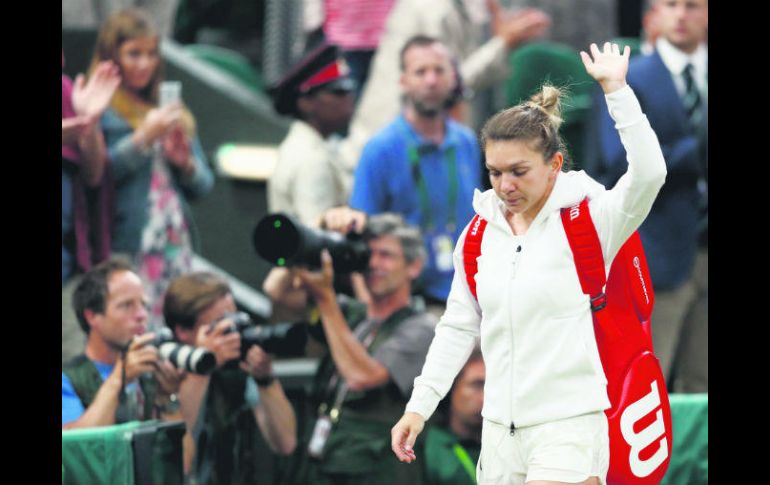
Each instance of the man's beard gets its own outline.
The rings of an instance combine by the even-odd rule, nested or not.
[[[412,99],[412,104],[415,109],[420,116],[427,118],[434,118],[440,115],[444,112],[444,108],[445,100],[439,103],[431,104],[426,104],[419,100]]]

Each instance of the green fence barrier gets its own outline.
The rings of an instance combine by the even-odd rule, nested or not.
[[[174,485],[183,483],[182,454],[182,436],[184,432],[184,425],[183,421],[163,422],[155,420],[143,422],[135,421],[118,425],[70,430],[62,430],[62,485]]]
[[[182,483],[181,440],[184,429],[182,422],[165,423],[151,421],[147,422],[133,422],[107,427],[62,431],[62,484],[115,485],[172,484]],[[674,443],[672,448],[670,465],[661,485],[708,485],[708,394],[671,394],[669,398],[672,412]],[[260,457],[260,466],[265,467],[266,477],[272,477],[281,470],[273,469],[283,461],[274,456],[276,463],[271,463],[271,454],[265,446],[265,456]],[[303,413],[297,413],[300,420],[304,417]],[[142,451],[149,449],[153,452]]]
[[[708,485],[708,393],[700,394],[673,394],[669,396],[672,414],[673,442],[670,465],[661,485]]]

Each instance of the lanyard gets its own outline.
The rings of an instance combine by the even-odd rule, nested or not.
[[[361,340],[362,345],[366,348],[368,353],[371,355],[373,350],[374,341],[378,334],[383,335],[387,338],[393,332],[393,326],[392,322],[400,322],[413,315],[415,311],[409,306],[405,306],[392,314],[384,320],[377,323],[372,324],[371,328],[367,329],[368,333],[364,336],[355,333],[358,328],[353,332],[356,338]],[[339,372],[335,371],[330,380],[327,386],[327,396],[339,384],[335,394],[335,398],[331,407],[325,402],[321,403],[318,410],[319,416],[326,414],[329,410],[329,416],[332,422],[336,424],[339,420],[341,409],[348,391],[348,386],[344,381],[340,384],[341,377]]]
[[[335,399],[329,412],[329,416],[333,424],[338,423],[341,408],[349,389],[346,383],[343,381],[341,385],[337,388]],[[384,321],[374,325],[373,327],[363,340],[362,345],[368,349],[376,336],[380,327]],[[337,371],[332,377],[327,388],[332,389],[337,386],[340,380],[340,375]],[[325,414],[328,409],[328,405],[326,403],[322,403],[319,408],[319,415]]]
[[[420,154],[429,152],[435,147],[430,145],[418,145],[417,140],[402,124],[401,127],[407,137],[409,145],[407,149],[410,165],[412,177],[417,187],[419,195],[422,213],[427,231],[434,229],[435,225],[425,178],[422,173],[420,162]],[[448,165],[448,171],[449,185],[447,193],[448,197],[448,218],[446,227],[450,232],[454,233],[456,226],[456,207],[458,192],[456,153],[456,146],[449,146],[446,153]],[[440,146],[434,149],[441,150]]]
[[[457,442],[453,447],[453,451],[460,462],[475,484],[476,478],[475,467],[473,463],[465,449]]]

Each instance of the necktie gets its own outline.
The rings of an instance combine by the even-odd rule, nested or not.
[[[692,72],[693,70],[693,65],[688,63],[683,72],[683,77],[685,84],[685,91],[683,99],[683,103],[689,122],[693,128],[697,128],[700,124],[702,100],[697,86],[694,80]]]

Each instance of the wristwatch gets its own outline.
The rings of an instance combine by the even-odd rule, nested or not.
[[[259,378],[253,377],[254,380],[259,387],[264,387],[268,386],[273,383],[275,379],[274,375],[270,374],[270,375],[263,377]]]
[[[156,407],[161,414],[174,414],[178,412],[179,408],[179,403],[178,398],[176,394],[169,394],[168,398],[164,404],[160,405],[156,405]]]

